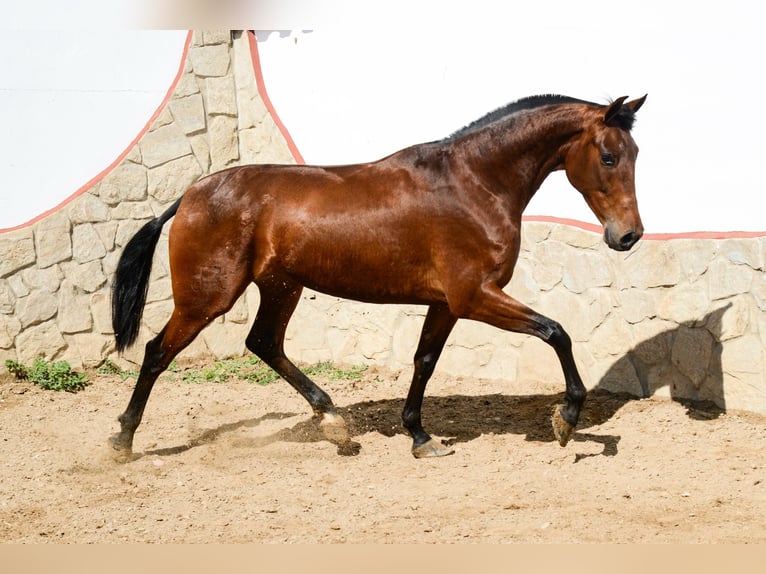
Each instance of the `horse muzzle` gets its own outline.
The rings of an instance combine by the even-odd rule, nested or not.
[[[608,224],[604,229],[604,240],[611,249],[618,251],[629,251],[639,240],[643,234],[643,228],[629,230],[626,232],[615,232]]]

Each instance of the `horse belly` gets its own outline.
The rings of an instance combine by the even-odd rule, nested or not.
[[[286,261],[286,268],[289,274],[307,287],[317,291],[344,298],[376,303],[426,303],[443,299],[439,284],[433,274],[427,257],[421,252],[405,249],[388,241],[353,243],[336,240],[329,245],[309,242],[301,249],[294,252],[292,257]]]

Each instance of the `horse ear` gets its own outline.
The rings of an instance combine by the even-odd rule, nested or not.
[[[624,104],[629,107],[634,113],[643,105],[648,95],[648,93],[642,97],[631,101]]]
[[[624,96],[619,98],[610,104],[605,113],[604,119],[605,125],[612,125],[613,122],[618,115],[621,109],[623,104],[628,96]]]

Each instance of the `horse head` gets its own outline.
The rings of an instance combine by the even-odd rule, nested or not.
[[[634,114],[643,105],[647,95],[625,103],[626,97],[621,97],[608,106],[587,109],[583,130],[565,151],[564,165],[569,182],[582,193],[587,203],[604,228],[604,240],[610,248],[620,251],[628,251],[643,235],[643,227],[635,195],[635,164],[638,152],[638,148],[630,133],[635,118]]]

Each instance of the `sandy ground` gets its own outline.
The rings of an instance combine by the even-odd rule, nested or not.
[[[260,387],[243,381],[197,384],[161,379],[155,388],[133,447],[139,458],[123,465],[113,462],[106,440],[119,427],[116,418],[127,405],[134,381],[91,373],[93,384],[76,394],[47,391],[7,377],[0,379],[0,541],[20,543],[171,542],[465,543],[564,542],[766,542],[766,418],[742,412],[723,412],[710,405],[689,405],[658,397],[639,400],[603,393],[590,394],[575,438],[563,449],[553,439],[549,419],[553,406],[562,401],[561,384],[459,380],[437,372],[427,391],[423,422],[429,432],[454,444],[457,453],[446,458],[417,460],[410,455],[410,440],[398,423],[410,373],[390,373],[372,367],[359,382],[318,380],[341,409],[361,450],[357,456],[340,456],[335,446],[317,436],[308,405],[283,381]]]

